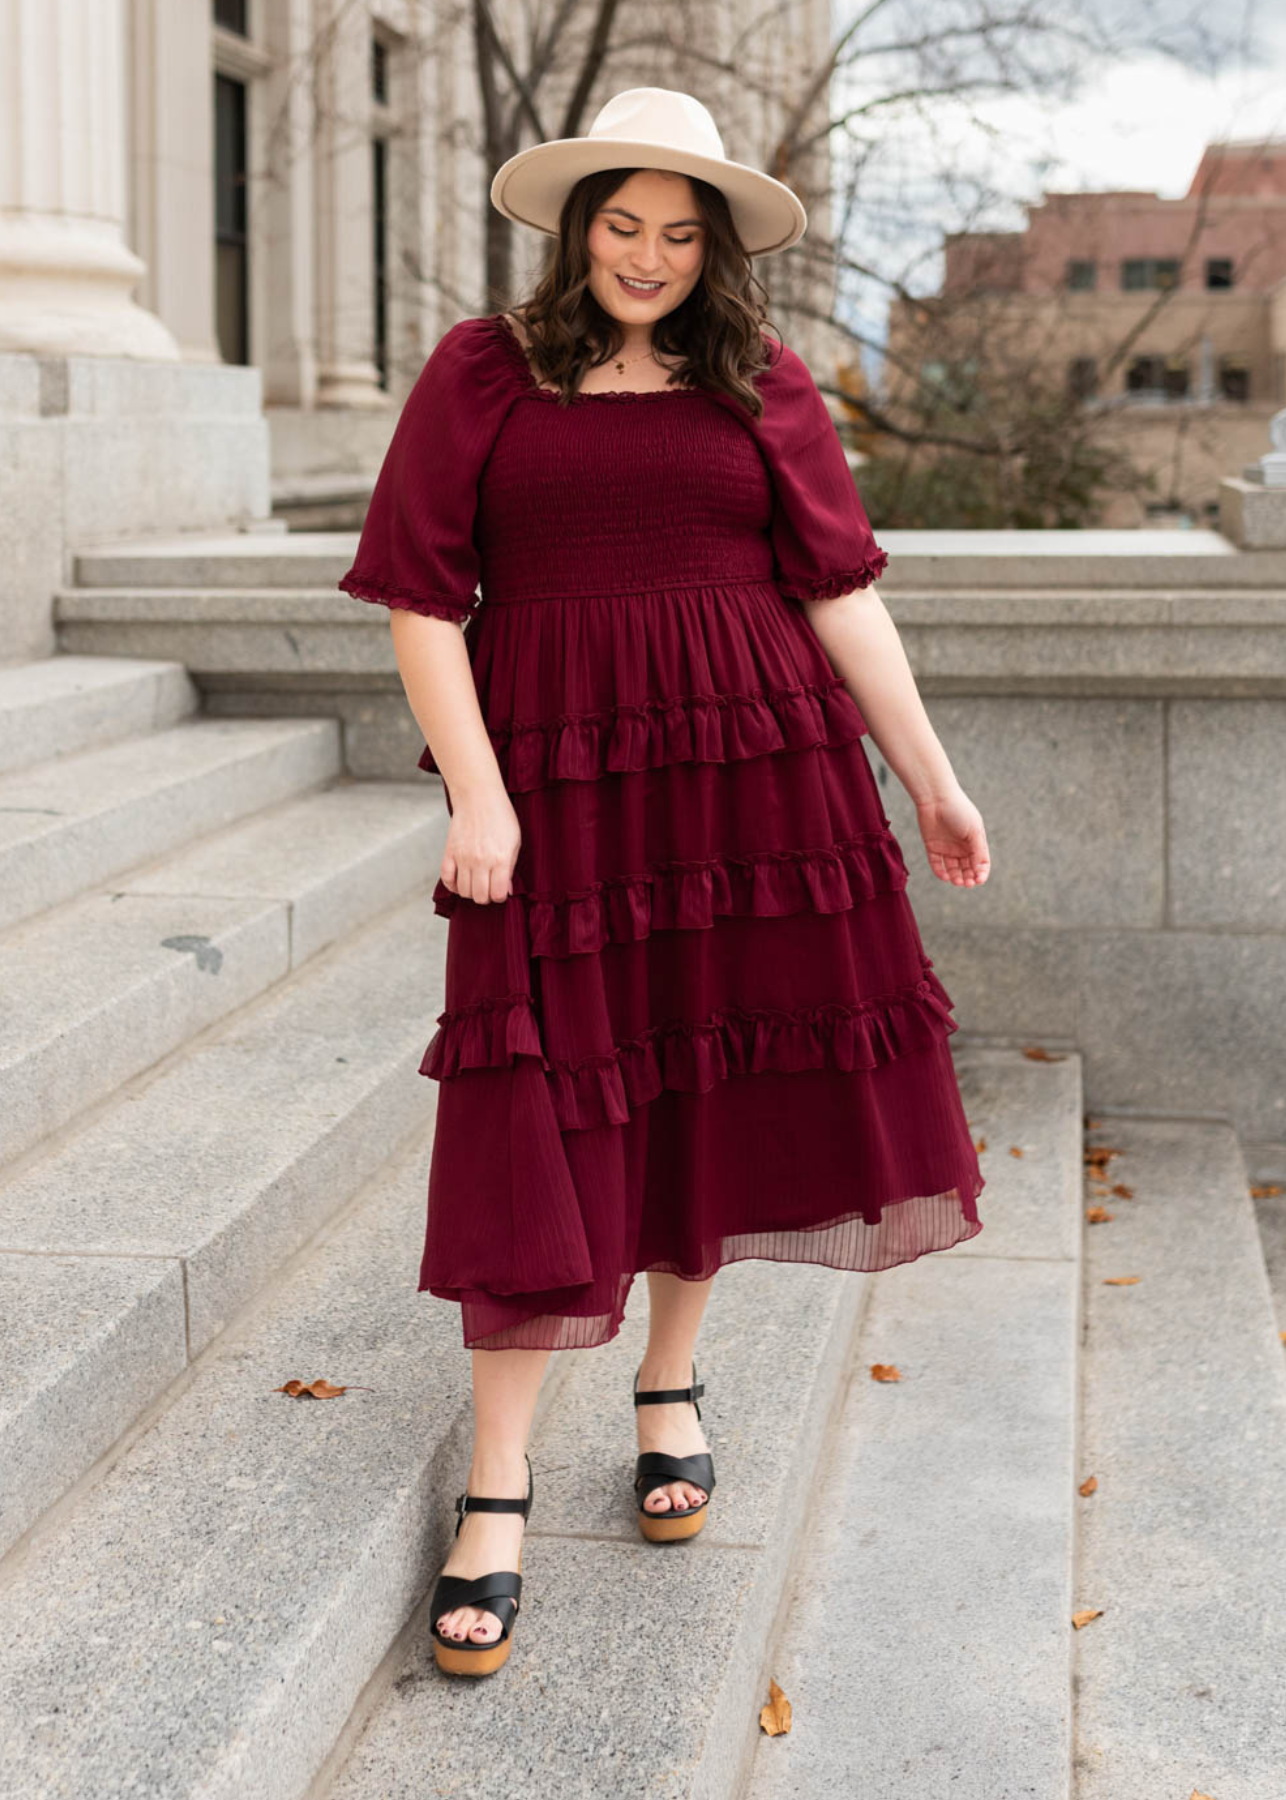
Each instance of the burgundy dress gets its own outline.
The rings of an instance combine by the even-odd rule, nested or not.
[[[419,1289],[461,1303],[464,1344],[477,1348],[597,1346],[617,1334],[636,1272],[657,1270],[699,1280],[748,1257],[877,1271],[976,1236],[982,1179],[947,1041],[957,1026],[904,892],[908,875],[861,740],[867,726],[800,604],[867,585],[885,568],[822,396],[799,356],[772,340],[773,366],[756,377],[765,415],[699,389],[578,394],[569,407],[538,385],[512,327],[498,314],[460,321],[437,344],[403,410],[343,590],[361,599],[463,621],[478,699],[523,836],[508,899],[481,905],[436,884],[435,910],[449,917],[445,1002],[420,1070],[440,1083]]]

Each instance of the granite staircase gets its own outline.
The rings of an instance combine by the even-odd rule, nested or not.
[[[531,1446],[538,1495],[524,1549],[525,1601],[510,1662],[493,1680],[449,1681],[434,1668],[425,1615],[469,1456],[472,1405],[456,1310],[415,1292],[436,1087],[416,1071],[441,1000],[445,925],[430,905],[448,818],[436,784],[347,778],[336,719],[204,716],[185,665],[164,659],[71,655],[0,669],[0,1783],[5,1799],[311,1800],[466,1794],[950,1800],[1281,1800],[1286,1730],[1275,1696],[1283,1645],[1286,1228],[1267,1197],[1260,1231],[1235,1135],[1222,1122],[1086,1116],[1077,1050],[952,1041],[987,1180],[978,1239],[878,1276],[744,1261],[720,1273],[702,1332],[703,1415],[720,1478],[708,1528],[688,1545],[645,1544],[634,1526],[631,1380],[647,1325],[643,1282],[612,1345],[550,1358]],[[758,1722],[773,1677],[793,1704],[792,1730],[769,1738]],[[281,1390],[320,1377],[346,1390],[327,1400]]]

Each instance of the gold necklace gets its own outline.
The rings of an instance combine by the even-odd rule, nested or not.
[[[615,368],[618,373],[623,372],[630,363],[642,360],[647,357],[654,357],[654,350],[650,347],[647,351],[638,356],[623,361],[618,359],[614,361]]]

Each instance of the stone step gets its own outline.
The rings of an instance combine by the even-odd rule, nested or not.
[[[210,831],[334,778],[341,768],[339,726],[333,719],[250,719],[198,718],[102,747],[96,746],[0,776],[0,929],[55,906],[118,873],[187,843],[199,831]]]
[[[333,587],[352,564],[359,533],[353,532],[283,532],[277,535],[201,534],[84,547],[74,558],[74,581],[79,588],[211,588],[228,589]]]
[[[414,783],[344,784],[269,808],[9,930],[0,939],[0,1090],[0,1163],[26,1150],[290,973],[314,954],[430,876],[448,822],[443,798]]]
[[[375,1181],[277,1277],[259,1305],[227,1330],[187,1374],[179,1392],[94,1482],[34,1529],[0,1566],[0,1727],[6,1794],[88,1800],[141,1792],[216,1800],[300,1800],[376,1668],[444,1560],[468,1461],[471,1429],[470,1358],[462,1348],[458,1310],[415,1291],[432,1131],[421,1128]],[[334,1399],[292,1398],[277,1390],[289,1380],[321,1377],[349,1390]],[[556,1404],[563,1365],[552,1358],[541,1408]],[[549,1650],[528,1632],[539,1669]],[[424,1792],[423,1745],[414,1790]]]
[[[445,927],[423,889],[310,961],[304,969],[191,1046],[161,1074],[129,1084],[101,1114],[52,1154],[34,1160],[0,1186],[0,1317],[5,1318],[5,1377],[0,1397],[0,1552],[10,1545],[126,1432],[298,1250],[432,1113],[437,1089],[417,1072],[441,1005]],[[389,892],[400,884],[388,852],[383,857]],[[408,1273],[417,1253],[407,1244]]]
[[[1102,1197],[1114,1218],[1087,1230],[1084,1402],[1078,1480],[1095,1476],[1098,1490],[1077,1501],[1082,1536],[1074,1604],[1102,1611],[1075,1635],[1078,1721],[1075,1760],[1077,1800],[1201,1792],[1226,1800],[1280,1800],[1286,1763],[1286,1714],[1280,1700],[1286,1648],[1286,1364],[1240,1147],[1227,1124],[1105,1117],[1089,1142],[1121,1149],[1109,1164],[1109,1181],[1130,1187],[1132,1198]],[[1119,1275],[1140,1277],[1134,1286],[1105,1285]]]
[[[199,697],[183,665],[178,662],[68,654],[0,667],[0,774],[141,733],[161,731],[195,712]]]
[[[434,1791],[466,1792],[484,1769],[488,1791],[615,1800],[644,1793],[705,1800],[740,1795],[754,1755],[760,1707],[779,1664],[771,1636],[825,1450],[834,1442],[864,1310],[883,1306],[884,1284],[895,1278],[749,1260],[719,1272],[696,1351],[698,1375],[708,1386],[701,1410],[718,1477],[708,1524],[692,1542],[653,1546],[638,1535],[631,1485],[635,1444],[630,1384],[647,1335],[647,1281],[639,1278],[621,1335],[602,1349],[580,1352],[559,1406],[532,1444],[537,1495],[526,1534],[524,1607],[509,1663],[483,1687],[439,1676],[432,1665],[427,1613],[381,1672],[378,1699],[346,1728],[344,1759],[327,1788],[328,1800],[374,1800],[422,1790],[425,1744],[432,1745]],[[1066,1361],[1075,1346],[1065,1296],[1075,1288],[1075,1188],[1079,1157],[1079,1060],[1034,1066],[1017,1052],[961,1047],[956,1059],[969,1118],[988,1144],[990,1256],[978,1254],[988,1229],[970,1244],[921,1260],[942,1265],[943,1283],[985,1282],[997,1262],[1019,1283],[1034,1270],[1031,1307],[1052,1290],[1064,1297],[1052,1320],[1031,1326],[1046,1368]],[[1073,1404],[1067,1368],[1061,1390],[1034,1404],[1047,1441],[1071,1442]],[[885,1472],[877,1515],[898,1514],[906,1499],[897,1469]],[[824,1779],[793,1794],[883,1794],[881,1787]],[[1029,1150],[1022,1175],[1006,1151],[1012,1121],[1020,1118]],[[882,1670],[869,1704],[897,1689]],[[990,1322],[970,1314],[969,1335],[990,1337]],[[1066,1546],[1056,1530],[1051,1550],[1065,1559]],[[1044,1507],[1053,1484],[1037,1477]],[[854,1686],[850,1658],[843,1704]],[[1066,1587],[1065,1565],[1050,1578]]]
[[[812,1501],[783,1617],[766,1664],[792,1704],[792,1730],[774,1737],[757,1732],[747,1800],[850,1793],[890,1800],[987,1800],[1007,1795],[1069,1800],[1071,1623],[1076,1514],[1077,1339],[1080,1299],[1082,1084],[1080,1057],[1044,1064],[1007,1050],[974,1051],[965,1098],[988,1184],[979,1203],[985,1230],[966,1246],[887,1271],[878,1279]],[[895,1364],[902,1380],[877,1382],[870,1373],[874,1363]],[[1158,1792],[1144,1786],[1113,1789],[1113,1797]]]
[[[1280,589],[1286,577],[1286,550],[1240,550],[1215,531],[966,530],[962,531],[894,531],[880,534],[891,559],[880,590],[1032,589],[1035,571],[1040,588],[1123,589]],[[330,586],[350,567],[357,542],[357,532],[320,531],[261,536],[249,534],[200,534],[84,546],[75,558],[74,581],[80,588],[254,588]]]

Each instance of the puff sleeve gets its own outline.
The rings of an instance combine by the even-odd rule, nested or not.
[[[877,545],[834,422],[807,365],[790,347],[772,345],[776,360],[755,379],[765,404],[762,418],[749,421],[767,465],[774,490],[771,530],[776,584],[784,596],[802,599],[833,598],[877,581],[888,563],[887,553]]]
[[[363,524],[354,563],[337,585],[355,598],[463,622],[479,605],[480,556],[474,537],[479,478],[516,388],[509,367],[497,351],[494,333],[485,318],[468,318],[455,323],[435,346],[406,401],[384,459]]]

